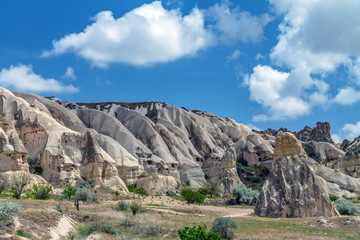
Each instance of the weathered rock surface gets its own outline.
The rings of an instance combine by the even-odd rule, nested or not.
[[[317,162],[319,163],[323,163],[327,162],[344,157],[346,153],[334,145],[330,143],[326,142],[319,142],[309,141],[302,144],[304,149],[309,157],[313,159]]]
[[[90,131],[86,129],[78,118],[63,108],[57,116],[59,118],[54,118],[51,113],[56,114],[56,110],[59,106],[48,107],[40,101],[42,99],[50,106],[54,105],[43,98],[34,95],[26,94],[21,94],[24,98],[18,97],[6,89],[0,88],[0,109],[2,128],[3,132],[8,132],[9,136],[8,140],[4,139],[5,147],[7,142],[13,142],[14,150],[16,154],[17,158],[8,160],[14,165],[25,164],[27,160],[27,154],[32,158],[34,162],[39,164],[43,170],[43,177],[51,183],[56,184],[65,181],[71,181],[78,177],[82,177],[92,182],[97,185],[104,185],[117,186],[119,191],[127,194],[127,189],[121,178],[119,177],[115,162],[98,144],[95,138]],[[65,126],[64,122],[59,121],[60,117],[66,119],[69,126],[72,122],[84,132],[75,131]],[[3,168],[3,170],[17,170]],[[3,164],[7,160],[1,160]],[[12,164],[6,164],[8,167]]]
[[[267,178],[257,201],[255,208],[255,213],[260,216],[283,217],[304,217],[325,216],[330,217],[339,215],[330,199],[327,192],[320,179],[316,176],[307,160],[307,156],[301,145],[293,134],[279,132],[276,139],[276,146],[274,152],[274,158],[271,171]]]
[[[159,194],[164,194],[169,191],[171,192],[175,192],[178,184],[174,177],[170,176],[159,175],[155,173],[152,174],[148,176],[138,178],[137,183],[137,187],[140,188],[144,188],[148,193],[152,195]]]
[[[320,164],[317,164],[313,166],[315,173],[321,177],[328,182],[333,183],[334,183],[347,190],[353,191],[360,192],[360,180],[359,178],[355,178],[345,174],[336,169],[332,169],[324,166]]]

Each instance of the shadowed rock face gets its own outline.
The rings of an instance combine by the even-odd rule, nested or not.
[[[319,178],[317,177],[308,163],[307,156],[301,145],[293,134],[279,132],[276,139],[276,143],[274,153],[274,158],[271,171],[267,178],[257,201],[255,209],[255,213],[260,216],[281,217],[306,217],[325,216],[330,217],[339,215],[333,204],[329,199],[328,194]]]

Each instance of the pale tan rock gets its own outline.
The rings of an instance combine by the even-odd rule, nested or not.
[[[175,179],[171,176],[166,176],[155,174],[154,174],[144,177],[138,178],[137,183],[137,187],[142,188],[144,188],[148,193],[152,195],[159,194],[163,194],[169,191],[175,192],[178,184]]]
[[[288,132],[284,132],[280,131],[277,135],[276,137],[276,141],[275,145],[274,154],[273,160],[276,160],[284,156],[293,156],[291,155],[300,156],[306,156],[306,154],[301,144],[292,133]]]

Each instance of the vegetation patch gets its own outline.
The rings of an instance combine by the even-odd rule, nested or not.
[[[270,172],[269,169],[266,168],[262,166],[248,166],[247,162],[244,159],[240,158],[237,161],[237,170],[239,177],[244,184],[248,187],[250,187],[255,190],[260,191],[264,183],[266,178]]]

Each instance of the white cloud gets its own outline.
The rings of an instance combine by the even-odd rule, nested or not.
[[[240,50],[236,49],[231,55],[227,57],[227,61],[228,63],[232,61],[234,61],[238,59],[239,59],[239,58],[241,54]]]
[[[360,101],[360,91],[356,91],[356,90],[350,87],[345,87],[347,88],[340,89],[338,93],[334,99],[334,103],[335,102],[342,105],[351,105],[359,101]]]
[[[308,114],[311,108],[310,104],[297,97],[291,96],[287,96],[284,94],[284,90],[288,84],[290,73],[286,73],[275,70],[268,66],[257,65],[253,70],[253,74],[245,79],[245,84],[249,85],[250,95],[250,99],[255,101],[262,105],[269,112],[269,116],[263,114],[253,117],[253,121],[282,120],[290,118],[293,119],[305,114]]]
[[[255,58],[256,61],[257,59],[257,61],[265,58],[265,56],[259,53],[258,53]]]
[[[31,65],[23,65],[21,64],[17,66],[11,66],[8,69],[4,68],[0,71],[0,84],[5,87],[13,90],[38,93],[43,92],[53,92],[58,93],[63,92],[74,93],[79,91],[79,89],[71,85],[64,85],[60,82],[52,78],[46,79],[39,75],[34,73],[33,69]]]
[[[360,121],[354,124],[348,123],[343,126],[339,132],[339,134],[335,134],[337,138],[338,136],[339,138],[340,139],[347,139],[351,141],[355,138],[359,136],[360,136]]]
[[[333,0],[307,0],[303,1],[283,0],[269,0],[274,13],[282,18],[279,28],[280,32],[277,43],[270,52],[271,63],[280,67],[287,69],[288,75],[285,80],[279,77],[279,73],[273,65],[272,70],[276,71],[273,77],[279,81],[272,80],[270,76],[265,76],[274,85],[268,86],[269,90],[268,95],[274,94],[288,100],[288,105],[298,105],[301,110],[296,114],[297,117],[310,112],[312,107],[316,105],[323,105],[327,102],[345,104],[352,104],[360,100],[359,93],[353,89],[343,88],[334,99],[329,100],[329,84],[324,81],[329,74],[336,71],[339,66],[344,66],[355,81],[360,85],[360,19],[357,15],[360,11],[360,2],[352,0],[337,1]],[[268,102],[262,97],[263,101],[258,101],[255,96],[260,90],[254,91],[249,84],[252,98],[261,104],[269,113],[254,117],[263,121],[274,119],[276,109],[281,105],[280,101],[272,99]],[[289,110],[289,114],[283,114],[283,120],[291,116]],[[267,98],[265,87],[263,91]],[[350,93],[352,97],[347,96]]]
[[[332,134],[331,136],[332,140],[336,143],[342,143],[342,142],[344,139],[340,136],[336,134]]]
[[[249,123],[245,125],[250,128],[251,130],[255,130],[259,131],[263,130],[257,127],[253,124],[252,123]]]
[[[231,9],[229,6],[231,4],[227,0],[222,4],[217,3],[206,11],[208,16],[215,23],[211,27],[220,34],[219,39],[221,42],[228,43],[232,43],[240,41],[243,42],[257,42],[263,39],[264,28],[271,20],[270,16],[267,14],[260,16],[256,16],[252,15],[248,12],[242,11],[237,7]]]
[[[200,50],[205,48],[212,44],[212,34],[204,28],[204,18],[203,14],[196,6],[189,15],[182,16],[180,10],[168,10],[164,9],[160,1],[155,1],[150,4],[145,4],[127,13],[122,17],[115,19],[111,11],[103,11],[98,13],[94,18],[94,23],[86,27],[82,32],[70,34],[58,40],[53,41],[53,49],[49,51],[44,51],[42,56],[49,56],[62,54],[66,52],[72,52],[88,60],[96,66],[102,67],[106,66],[110,63],[123,63],[140,66],[145,66],[157,63],[172,61],[182,57],[194,55]]]
[[[194,56],[199,52],[217,44],[235,44],[239,42],[257,42],[263,39],[264,28],[270,20],[269,15],[255,16],[236,7],[230,9],[228,0],[221,4],[216,4],[208,9],[193,8],[189,15],[183,16],[180,9],[166,10],[160,1],[155,1],[149,4],[145,4],[128,12],[121,17],[116,19],[111,11],[101,11],[93,18],[94,22],[86,27],[82,32],[69,34],[58,40],[53,41],[51,50],[43,52],[42,56],[47,57],[71,52],[91,62],[94,66],[105,67],[111,63],[122,63],[139,66],[147,66],[158,63],[163,63],[189,56]],[[168,1],[164,5],[174,5],[177,1]]]
[[[65,78],[75,80],[76,78],[76,76],[73,68],[71,67],[67,67],[66,71],[65,72],[62,77]]]

